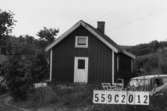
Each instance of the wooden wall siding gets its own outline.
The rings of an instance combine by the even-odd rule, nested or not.
[[[75,56],[82,57],[89,57],[88,76],[88,82],[111,82],[112,78],[112,51],[100,41],[89,32],[81,26],[82,27],[80,27],[72,33],[55,47],[53,49],[53,80],[57,81],[66,82],[73,82],[74,74],[74,58]],[[75,35],[88,36],[88,48],[75,48]]]
[[[119,71],[115,74],[117,75],[115,75],[117,79],[120,78],[124,78],[125,86],[127,84],[129,80],[133,75],[131,74],[134,72],[131,72],[131,60],[133,60],[129,57],[125,55],[119,53],[117,56],[119,56]]]
[[[131,58],[128,57],[122,54],[118,55],[120,56],[120,68],[119,73],[123,74],[130,73],[131,73]]]
[[[117,76],[119,71],[117,69],[117,60],[118,54],[115,53],[114,56],[115,65],[114,70],[115,74],[114,77],[114,81],[115,81],[120,77]]]

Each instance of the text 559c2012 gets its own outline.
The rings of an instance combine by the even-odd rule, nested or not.
[[[143,92],[139,91],[141,92],[135,91],[112,91],[98,90],[94,90],[93,93],[93,103],[98,104],[123,104],[138,105],[149,105],[149,92]]]

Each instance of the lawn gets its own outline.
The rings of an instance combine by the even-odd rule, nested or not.
[[[165,92],[162,94],[158,94],[154,96],[150,97],[150,105],[148,106],[142,106],[122,105],[102,105],[94,104],[92,103],[93,89],[97,89],[100,87],[96,85],[79,85],[69,84],[64,85],[60,84],[62,85],[49,85],[51,86],[36,89],[31,95],[29,101],[19,102],[18,103],[14,102],[16,106],[23,107],[29,109],[33,109],[33,111],[42,111],[46,110],[51,111],[167,111],[167,93]]]

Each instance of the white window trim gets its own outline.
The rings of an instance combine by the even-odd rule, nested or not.
[[[88,48],[88,36],[76,36],[75,39],[75,48]],[[86,38],[86,45],[78,45],[78,38]]]

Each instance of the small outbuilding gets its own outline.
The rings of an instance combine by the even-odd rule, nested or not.
[[[97,28],[95,28],[82,20],[80,20],[68,30],[59,37],[52,43],[46,47],[46,51],[50,52],[50,80],[53,82],[63,82],[86,83],[96,83],[107,82],[114,83],[118,80],[122,80],[126,84],[129,79],[129,78],[133,76],[133,68],[135,56],[132,54],[123,49],[112,40],[110,39],[113,37],[108,37],[105,33],[105,22],[101,21],[97,22]]]

